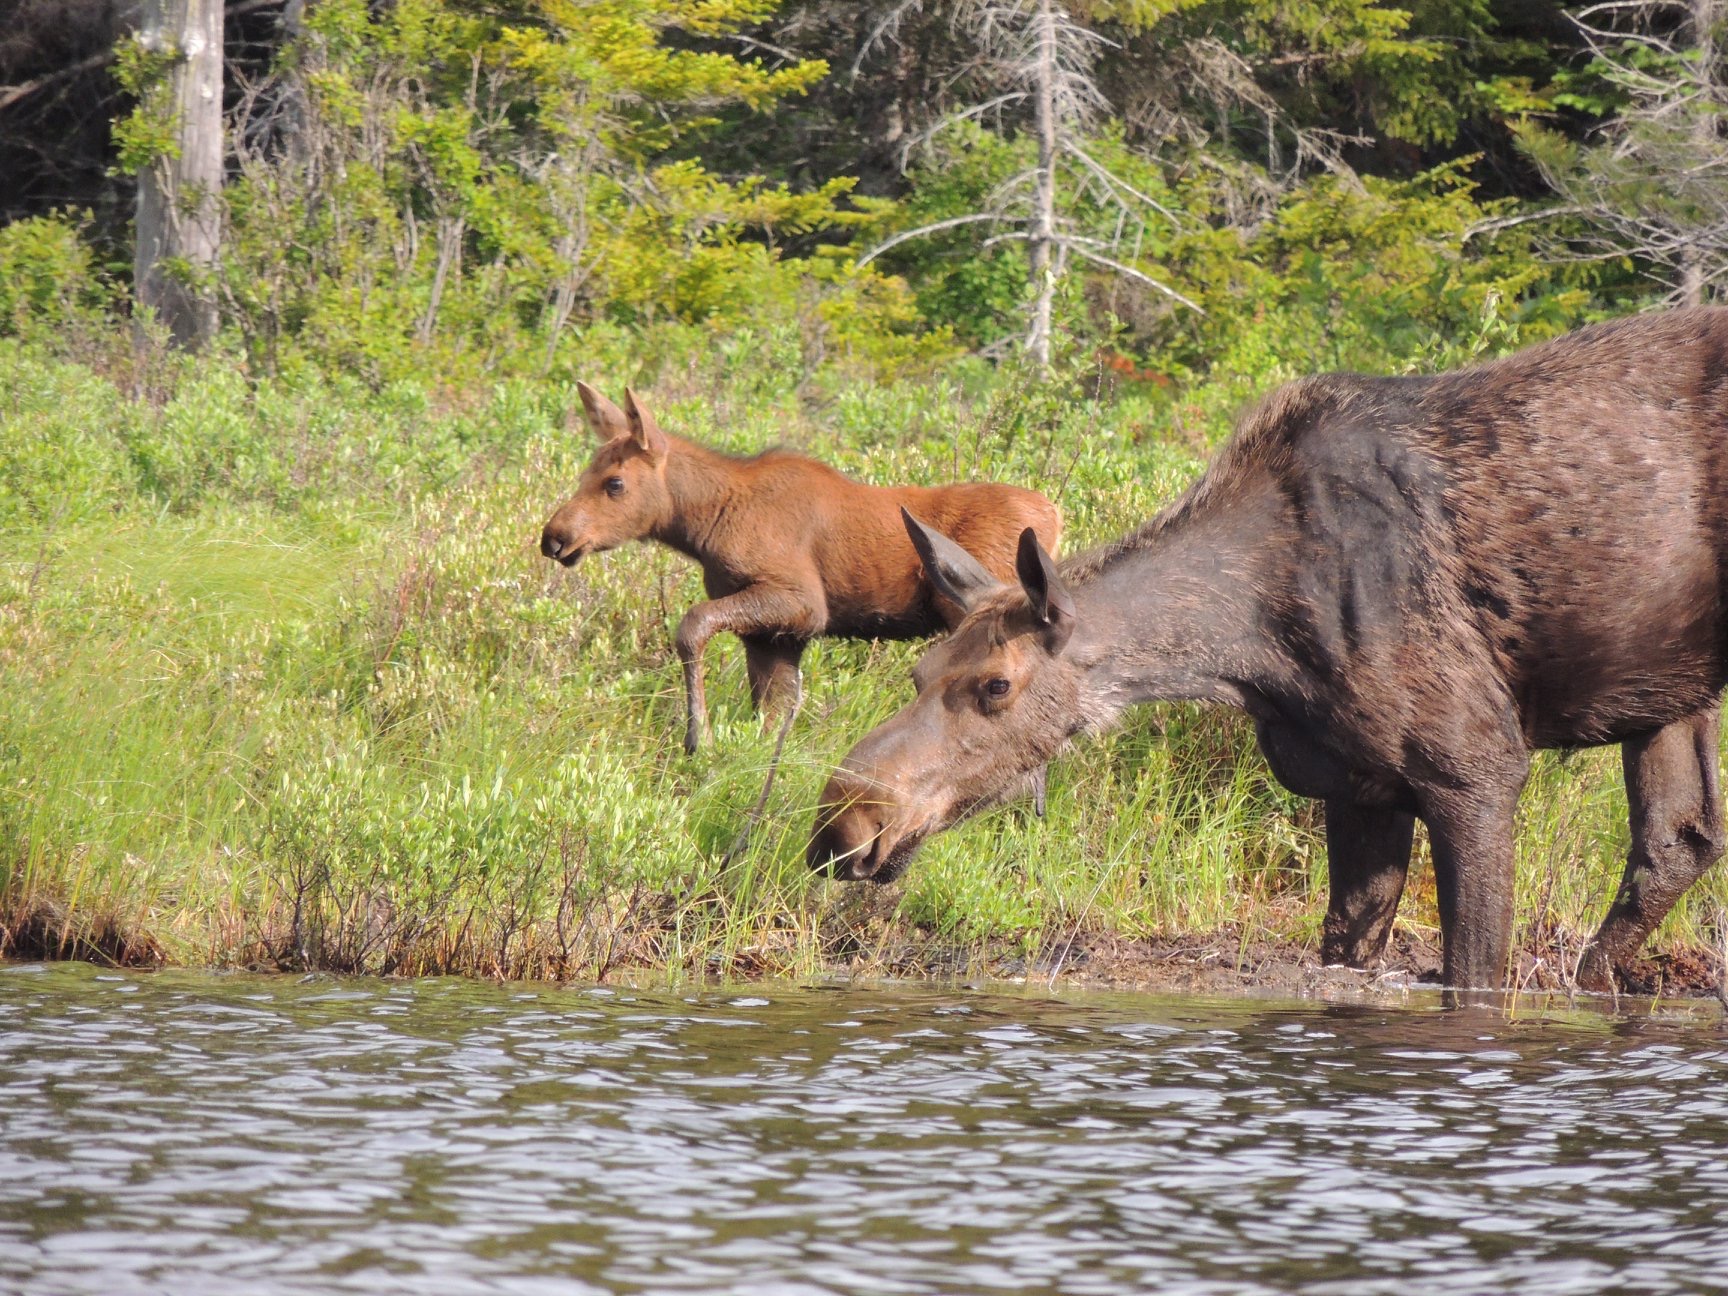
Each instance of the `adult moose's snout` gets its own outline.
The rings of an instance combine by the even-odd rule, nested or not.
[[[936,801],[918,793],[919,780],[907,774],[920,766],[909,762],[905,734],[886,724],[865,738],[842,763],[827,784],[820,801],[807,854],[809,867],[846,881],[892,882],[903,872],[939,815]]]
[[[807,862],[813,870],[828,872],[840,880],[855,881],[876,877],[884,860],[880,850],[887,813],[880,793],[866,782],[843,771],[830,780],[822,796],[807,853]]]

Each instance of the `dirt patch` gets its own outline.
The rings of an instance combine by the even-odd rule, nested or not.
[[[1251,990],[1304,997],[1354,992],[1373,993],[1420,982],[1439,983],[1440,951],[1408,937],[1399,936],[1380,965],[1367,970],[1322,965],[1316,953],[1296,942],[1265,938],[1243,941],[1233,932],[1137,941],[1104,933],[1081,940],[1063,962],[1079,965],[1057,970],[1061,976],[1085,983],[1138,988],[1158,986],[1190,993]]]

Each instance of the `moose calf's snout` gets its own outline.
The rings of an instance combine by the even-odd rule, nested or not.
[[[549,523],[543,531],[540,543],[541,552],[546,557],[568,565],[579,556],[579,547],[574,537],[564,528],[558,526],[554,523]]]

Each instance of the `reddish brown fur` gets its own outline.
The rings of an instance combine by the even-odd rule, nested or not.
[[[776,448],[748,458],[725,455],[662,431],[640,398],[628,392],[624,411],[581,383],[586,418],[603,443],[581,477],[576,493],[553,514],[542,532],[542,553],[569,566],[583,556],[638,539],[658,540],[701,563],[708,599],[690,609],[679,625],[675,643],[685,669],[689,711],[685,746],[694,751],[706,722],[702,655],[713,635],[728,630],[743,639],[753,697],[758,706],[787,700],[796,706],[798,663],[806,644],[814,637],[907,638],[931,634],[958,617],[957,608],[935,596],[901,522],[902,507],[952,537],[999,578],[1012,575],[1019,534],[1030,526],[1048,548],[1057,545],[1062,524],[1056,506],[1036,492],[998,483],[881,487],[862,484],[809,457]]]

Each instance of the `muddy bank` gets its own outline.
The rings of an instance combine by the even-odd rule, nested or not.
[[[1369,970],[1322,965],[1314,949],[1296,941],[1263,937],[1243,942],[1235,932],[1136,939],[1105,933],[1083,933],[1032,959],[1001,949],[907,945],[886,959],[852,961],[838,969],[860,975],[907,977],[971,977],[1165,993],[1204,995],[1250,993],[1299,998],[1375,998],[1395,996],[1410,988],[1440,986],[1441,953],[1439,944],[1397,932],[1384,960]],[[1640,997],[1718,998],[1728,1005],[1721,959],[1706,949],[1679,949],[1655,953],[1640,960],[1622,987],[1625,994]],[[1577,945],[1518,951],[1509,988],[1524,992],[1568,993]]]
[[[1206,933],[1133,938],[1102,930],[1050,935],[1028,956],[1025,941],[956,940],[896,921],[889,898],[872,896],[824,916],[815,933],[784,930],[730,949],[694,950],[682,960],[675,955],[675,916],[665,904],[636,903],[591,926],[584,940],[548,949],[529,929],[501,947],[475,933],[429,942],[410,955],[369,966],[335,947],[322,951],[286,930],[202,959],[180,958],[142,922],[84,922],[57,904],[41,903],[16,910],[0,923],[0,960],[75,960],[142,969],[171,965],[388,976],[457,975],[482,979],[574,982],[803,979],[809,977],[1010,981],[1191,995],[1252,994],[1335,999],[1396,997],[1412,988],[1440,985],[1440,944],[1400,927],[1380,964],[1366,970],[1322,965],[1313,946],[1298,940],[1228,928]],[[1637,997],[1728,999],[1728,978],[1720,952],[1700,947],[1680,946],[1649,951],[1630,970],[1621,989]],[[1509,989],[1567,994],[1582,939],[1575,933],[1555,932],[1544,943],[1517,948]]]

